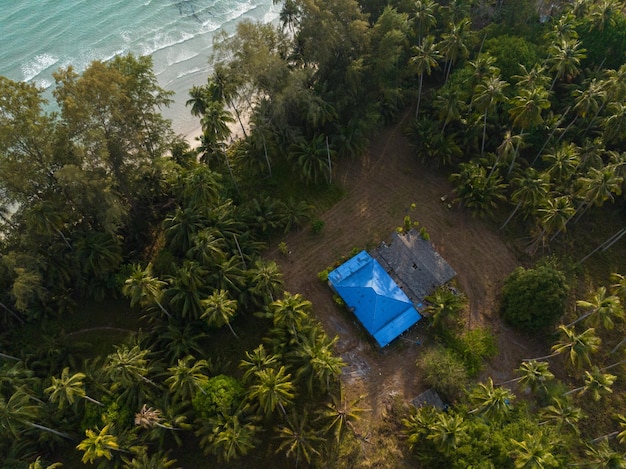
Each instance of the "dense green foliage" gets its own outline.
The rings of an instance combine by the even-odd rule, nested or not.
[[[550,265],[546,264],[530,269],[519,267],[512,272],[506,280],[502,290],[501,311],[503,318],[510,324],[523,330],[531,331],[545,328],[552,325],[564,315],[565,311],[568,289],[564,273]]]
[[[247,467],[269,460],[283,466],[346,467],[398,467],[405,463],[426,467],[561,467],[574,464],[602,467],[622,466],[625,431],[623,391],[624,276],[614,275],[611,286],[595,288],[571,310],[564,309],[568,290],[563,273],[548,265],[514,271],[502,291],[503,316],[524,329],[546,328],[561,316],[572,322],[560,327],[550,355],[522,362],[515,379],[496,385],[490,378],[463,391],[468,376],[476,376],[496,352],[493,332],[483,328],[467,329],[461,319],[468,303],[455,290],[441,289],[429,296],[430,333],[441,347],[424,353],[419,363],[426,381],[456,403],[449,411],[392,409],[386,422],[374,430],[380,455],[363,443],[355,425],[364,410],[343,394],[339,378],[345,362],[333,352],[338,338],[327,337],[307,298],[284,291],[278,265],[261,257],[266,244],[308,223],[317,213],[342,195],[332,171],[345,157],[360,158],[378,126],[397,121],[409,105],[417,105],[404,116],[416,158],[450,173],[458,203],[479,216],[493,218],[514,237],[531,237],[523,255],[571,246],[570,229],[594,216],[594,228],[621,226],[626,142],[624,24],[619,2],[586,0],[557,5],[545,23],[539,23],[535,1],[472,1],[284,0],[278,26],[241,22],[234,35],[222,37],[215,48],[214,70],[205,85],[192,88],[188,105],[203,127],[198,149],[191,149],[158,113],[171,97],[158,86],[149,58],[121,57],[94,63],[79,75],[70,67],[56,72],[56,112],[47,112],[41,89],[0,77],[0,457],[4,467],[37,467],[62,455],[73,468],[79,460],[107,467],[173,467],[175,456],[194,466]],[[243,137],[229,146],[230,124],[240,125]],[[594,240],[601,252],[610,248],[625,231],[606,241]],[[319,217],[312,230],[324,231]]]

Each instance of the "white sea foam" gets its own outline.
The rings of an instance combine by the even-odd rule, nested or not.
[[[31,60],[28,63],[22,64],[21,68],[23,76],[24,81],[31,81],[41,73],[47,69],[51,67],[59,61],[59,58],[55,56],[50,54],[45,53],[36,56]]]
[[[188,75],[191,75],[202,71],[206,71],[208,67],[204,68],[200,67],[193,67],[195,68],[187,69],[185,70],[180,72],[176,75],[176,79],[180,79]]]

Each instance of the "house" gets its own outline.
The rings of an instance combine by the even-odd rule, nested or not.
[[[381,347],[385,346],[407,329],[419,321],[421,317],[411,301],[376,260],[365,251],[361,252],[334,270],[330,272],[328,278],[331,288],[339,295],[365,328]]]
[[[425,298],[438,286],[450,280],[457,274],[434,249],[432,245],[414,230],[405,234],[394,233],[391,244],[383,244],[369,253],[362,251],[328,274],[329,285],[339,295],[365,328],[383,348],[422,318],[419,312]]]

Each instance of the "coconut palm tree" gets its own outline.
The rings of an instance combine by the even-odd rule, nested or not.
[[[298,334],[297,344],[291,354],[298,366],[296,377],[301,380],[306,381],[309,392],[312,397],[317,389],[325,393],[329,391],[331,387],[338,379],[341,374],[342,368],[346,366],[345,362],[341,358],[333,353],[333,349],[338,339],[338,336],[331,340],[320,327],[312,326]]]
[[[527,250],[532,253],[538,246],[540,242],[545,242],[552,235],[552,239],[561,232],[565,230],[567,224],[575,214],[577,210],[572,206],[571,196],[560,196],[553,198],[545,198],[544,205],[539,207],[538,210],[540,231],[535,240]]]
[[[143,402],[149,400],[150,392],[145,388],[145,384],[149,384],[153,391],[160,388],[156,383],[147,377],[153,368],[147,357],[149,350],[142,350],[138,345],[131,347],[125,345],[115,347],[115,352],[107,356],[103,368],[103,372],[112,384],[110,388],[113,392],[120,391],[127,403],[131,407],[137,407]]]
[[[414,22],[417,27],[417,36],[418,44],[421,45],[423,39],[436,24],[438,20],[436,16],[438,4],[433,0],[417,0],[413,2],[414,16]]]
[[[572,365],[575,369],[580,369],[584,365],[591,365],[591,355],[599,350],[601,339],[597,337],[593,328],[589,328],[578,335],[573,327],[568,327],[562,324],[558,328],[561,333],[561,337],[556,344],[552,346],[553,356],[559,354],[567,354],[567,362]]]
[[[269,368],[274,368],[278,366],[279,362],[279,356],[272,354],[267,354],[263,344],[261,344],[251,352],[245,352],[245,358],[240,361],[239,366],[244,371],[243,380],[250,383],[255,377],[257,372]]]
[[[161,303],[161,299],[166,282],[162,281],[157,278],[152,276],[152,264],[150,263],[143,270],[139,264],[133,265],[130,277],[126,279],[122,288],[122,292],[125,296],[130,297],[131,308],[138,304],[143,307],[147,307],[155,303],[166,316],[171,317],[170,313],[167,311]]]
[[[564,397],[552,397],[552,404],[540,410],[540,414],[543,420],[538,425],[544,425],[550,423],[555,424],[558,432],[560,433],[564,430],[570,430],[577,434],[581,433],[577,424],[583,419],[584,415],[583,411],[579,408],[574,406],[570,398]]]
[[[545,469],[559,466],[558,460],[553,456],[552,451],[555,442],[548,435],[543,432],[528,434],[522,441],[511,439],[514,449],[511,454],[514,460],[515,469]]]
[[[470,396],[471,401],[478,406],[469,412],[472,413],[479,413],[484,415],[488,418],[501,419],[508,414],[511,409],[511,402],[514,400],[515,396],[509,389],[501,387],[494,387],[493,381],[490,377],[486,383],[480,383],[471,391]]]
[[[443,122],[441,129],[441,133],[444,134],[447,125],[451,122],[460,120],[462,113],[464,113],[465,103],[460,96],[460,91],[455,87],[447,85],[439,89],[433,101],[432,106],[435,111],[436,111],[438,119]]]
[[[534,168],[528,167],[521,176],[513,179],[512,184],[515,188],[511,196],[511,200],[517,203],[514,209],[499,229],[503,229],[507,225],[521,207],[525,218],[530,215],[536,212],[538,207],[546,200],[550,188],[549,175],[546,173],[539,173]]]
[[[593,401],[598,401],[604,395],[612,392],[611,387],[617,378],[616,376],[607,373],[603,373],[597,366],[593,366],[591,372],[585,370],[584,375],[584,385],[566,392],[564,395],[565,396],[578,392],[580,396],[589,393]]]
[[[287,373],[284,365],[277,369],[273,368],[268,368],[255,372],[255,384],[250,385],[248,395],[250,399],[258,401],[264,413],[268,418],[278,406],[280,408],[284,417],[287,417],[285,407],[289,405],[295,397],[295,388],[291,380],[291,374]]]
[[[209,363],[203,359],[197,360],[190,355],[178,360],[176,365],[168,368],[169,375],[164,382],[168,387],[173,396],[183,402],[190,401],[197,392],[199,391],[204,393],[203,385],[207,383],[208,379]]]
[[[312,308],[312,303],[308,300],[304,299],[301,294],[293,294],[285,292],[283,298],[272,302],[269,306],[269,312],[275,327],[282,328],[289,330],[293,336],[296,336],[304,321],[309,318]]]
[[[570,327],[581,321],[588,319],[590,324],[595,327],[601,323],[607,330],[612,330],[614,326],[614,319],[624,319],[624,310],[619,297],[615,295],[607,295],[607,287],[601,286],[594,292],[588,300],[577,300],[576,305],[588,311],[566,327]]]
[[[230,300],[227,290],[215,290],[210,296],[202,301],[203,312],[200,317],[201,319],[205,320],[210,327],[220,327],[227,326],[235,338],[238,338],[230,323],[237,313],[237,307],[238,305],[236,300]]]
[[[424,39],[422,43],[412,47],[412,55],[409,60],[409,64],[418,76],[419,81],[418,88],[418,99],[416,107],[415,119],[418,118],[420,106],[423,83],[424,74],[430,76],[432,70],[438,67],[438,62],[442,57],[434,43],[434,36],[429,36]]]
[[[194,320],[199,319],[204,312],[203,299],[206,294],[206,278],[208,271],[196,261],[185,260],[180,268],[178,268],[175,275],[170,281],[170,287],[166,292],[170,307],[177,313],[177,317]]]
[[[580,164],[580,148],[572,143],[561,143],[549,153],[542,156],[542,159],[548,166],[547,172],[550,176],[553,182],[558,186],[564,189],[568,188],[573,177]]]
[[[305,410],[303,414],[293,414],[286,419],[286,424],[277,428],[277,438],[282,441],[275,452],[285,452],[286,457],[294,459],[294,467],[299,467],[300,461],[304,460],[307,464],[311,464],[311,461],[314,456],[320,456],[321,454],[316,448],[323,440],[307,424],[307,414]]]
[[[471,22],[469,17],[465,17],[456,23],[450,23],[448,26],[448,31],[442,34],[439,48],[445,59],[445,82],[447,82],[452,67],[457,60],[466,58],[469,52],[468,44],[472,36],[471,29]]]
[[[194,236],[207,227],[208,222],[205,215],[205,208],[199,207],[192,206],[183,208],[177,208],[174,213],[167,216],[164,221],[165,237],[169,247],[172,251],[182,255],[186,254],[193,245],[193,240]]]
[[[185,102],[186,106],[191,106],[191,114],[195,117],[200,117],[204,115],[206,111],[208,103],[209,97],[207,89],[205,86],[199,86],[193,85],[189,92],[190,98]]]
[[[509,112],[513,126],[523,130],[534,128],[543,122],[542,111],[550,108],[550,102],[548,99],[548,91],[544,88],[539,86],[521,88],[516,96],[512,97],[509,101],[511,105]]]
[[[466,422],[461,415],[453,413],[438,413],[434,421],[430,426],[430,432],[427,436],[427,439],[432,440],[435,445],[444,455],[449,456],[453,455],[457,448],[467,440],[468,436],[468,427]]]
[[[467,299],[461,294],[456,293],[446,286],[439,286],[432,294],[425,297],[426,302],[429,302],[423,312],[431,317],[431,321],[430,326],[437,327],[451,319],[456,318],[467,303]]]
[[[507,99],[504,93],[505,88],[509,85],[506,81],[501,80],[499,74],[487,75],[483,80],[479,82],[474,91],[473,103],[477,110],[483,113],[483,131],[481,147],[481,157],[484,157],[484,151],[486,138],[487,122],[487,116],[490,111],[494,109],[499,103],[506,102]],[[495,164],[490,175],[491,176],[495,168]]]
[[[583,209],[578,211],[578,215],[575,221],[580,219],[592,205],[601,206],[605,201],[609,200],[614,201],[614,195],[621,195],[622,189],[623,177],[616,175],[615,166],[608,165],[601,169],[590,168],[586,176],[578,178],[577,182],[580,184],[580,194],[583,199]]]
[[[343,387],[340,384],[338,393],[331,394],[331,402],[326,404],[324,408],[319,411],[318,415],[318,419],[325,424],[324,431],[329,434],[333,434],[338,445],[340,443],[348,429],[355,433],[354,423],[360,419],[363,412],[370,411],[368,409],[357,407],[359,402],[363,399],[363,395],[350,402],[348,402],[345,396]]]
[[[219,232],[214,228],[208,228],[200,231],[192,237],[192,246],[187,253],[188,257],[198,262],[204,267],[209,267],[220,261],[225,256],[225,250],[227,246],[226,242]]]
[[[57,404],[62,410],[67,402],[70,406],[74,404],[76,396],[103,407],[102,403],[90,397],[86,394],[83,380],[86,378],[86,374],[78,372],[70,375],[69,367],[65,367],[62,371],[61,378],[51,377],[51,385],[45,389],[45,393],[49,395],[50,402]]]
[[[514,382],[519,382],[520,389],[528,389],[534,393],[540,388],[545,388],[546,382],[553,379],[554,375],[549,370],[549,364],[543,361],[529,360],[531,361],[522,362],[517,370],[522,375],[518,377],[500,384],[498,386]]]
[[[425,439],[430,433],[430,428],[434,423],[439,413],[432,407],[428,406],[424,406],[417,409],[413,408],[410,409],[409,417],[402,420],[403,429],[402,433],[407,437],[409,447],[412,451],[422,443],[422,439]]]
[[[310,140],[301,139],[292,145],[289,154],[291,159],[297,164],[301,176],[307,184],[312,183],[317,183],[325,173],[329,175],[328,180],[331,181],[331,158],[329,153],[329,149],[326,144],[326,137],[319,133]]]
[[[105,458],[110,461],[113,456],[113,451],[120,451],[119,443],[117,437],[108,433],[112,425],[107,425],[97,432],[91,429],[85,430],[86,438],[79,443],[76,448],[84,452],[81,460],[84,464],[88,463],[92,464],[96,459]]]
[[[580,61],[586,57],[586,49],[581,48],[582,43],[576,39],[563,39],[558,42],[553,43],[549,49],[550,56],[547,63],[551,65],[550,71],[554,72],[555,75],[549,90],[552,91],[557,81],[564,78],[570,83],[580,72]]]
[[[269,298],[270,302],[275,301],[275,295],[282,290],[283,283],[282,280],[282,275],[276,263],[272,261],[257,260],[253,269],[252,268],[249,272],[251,276],[251,281],[253,285],[252,291],[261,297],[262,303],[266,302],[265,298]]]
[[[455,185],[454,191],[457,196],[456,200],[461,202],[464,206],[472,210],[473,213],[482,216],[486,216],[492,213],[493,209],[497,207],[498,202],[505,199],[503,190],[506,186],[497,172],[488,177],[485,168],[475,161],[459,164],[459,173],[455,173],[451,175],[450,179]]]
[[[13,392],[8,400],[0,395],[0,435],[4,435],[5,438],[12,438],[19,439],[21,431],[25,427],[41,430],[70,440],[70,435],[31,421],[37,417],[40,409],[37,405],[32,403],[33,399],[23,387],[19,387]]]
[[[217,456],[219,460],[228,463],[245,455],[255,448],[257,441],[256,435],[259,429],[250,422],[244,422],[240,421],[240,415],[236,413],[233,415],[228,415],[220,414],[213,423],[212,428],[212,432],[205,444],[203,439],[201,441],[211,452]]]
[[[613,450],[606,441],[603,441],[596,446],[588,445],[585,451],[585,466],[594,469],[626,469],[626,460],[623,453],[619,452]]]

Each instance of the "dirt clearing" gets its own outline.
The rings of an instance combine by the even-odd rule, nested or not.
[[[319,217],[325,223],[320,235],[314,235],[309,228],[289,236],[285,240],[291,253],[287,258],[274,251],[272,255],[282,269],[286,289],[293,293],[301,293],[313,303],[315,314],[330,336],[339,335],[338,350],[348,365],[342,378],[349,396],[367,395],[364,405],[372,409],[372,416],[380,416],[388,397],[399,393],[410,400],[423,389],[414,363],[429,340],[423,326],[417,325],[383,350],[378,349],[356,324],[356,318],[334,303],[329,287],[318,280],[317,273],[332,265],[356,247],[369,250],[384,240],[388,241],[393,230],[402,224],[403,217],[408,214],[426,228],[436,249],[457,272],[457,284],[470,300],[468,326],[488,325],[498,334],[499,356],[490,364],[488,372],[496,380],[511,375],[522,357],[532,352],[524,339],[503,328],[496,311],[496,298],[504,279],[518,264],[514,253],[486,223],[472,217],[470,213],[457,207],[450,208],[441,198],[452,199],[452,187],[445,178],[422,166],[413,155],[403,134],[403,122],[377,136],[371,145],[368,154],[361,159],[340,162],[335,176],[346,191],[345,197]]]

